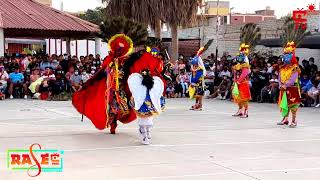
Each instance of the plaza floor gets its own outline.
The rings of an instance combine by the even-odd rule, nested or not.
[[[205,108],[202,112],[189,111],[192,102],[187,99],[168,99],[166,111],[156,119],[152,139],[152,145],[146,146],[140,144],[138,137],[136,122],[126,125],[120,125],[117,135],[111,135],[104,131],[99,131],[94,128],[90,121],[86,120],[81,124],[81,117],[72,107],[71,102],[52,102],[25,100],[10,100],[0,101],[0,180],[9,180],[41,179],[47,180],[116,180],[120,179],[137,180],[159,179],[170,180],[177,179],[196,180],[200,179],[219,180],[320,180],[320,109],[310,108],[302,108],[298,114],[299,124],[298,128],[292,129],[285,127],[276,126],[276,122],[281,118],[276,104],[251,104],[250,115],[249,119],[239,119],[231,116],[237,109],[235,105],[230,102],[218,100],[209,100],[205,102]],[[41,173],[37,178],[30,178],[25,171],[10,171],[6,165],[6,149],[26,149],[33,143],[40,143],[43,149],[59,149],[64,150],[64,171],[59,173]]]

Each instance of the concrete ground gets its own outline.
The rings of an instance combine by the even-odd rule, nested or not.
[[[103,131],[99,131],[94,128],[90,121],[80,122],[81,117],[72,107],[70,102],[53,102],[22,100],[10,100],[0,101],[0,179],[7,180],[41,179],[92,180],[126,179],[130,180],[147,179],[162,179],[166,180],[177,179],[193,180],[197,179],[220,180],[250,180],[254,179],[265,180],[320,180],[320,109],[310,108],[302,108],[298,115],[299,121],[299,127],[295,129],[276,126],[276,122],[280,119],[280,114],[275,104],[251,104],[250,115],[249,119],[239,119],[230,116],[236,111],[236,106],[229,102],[218,100],[205,101],[205,111],[197,112],[187,110],[192,102],[187,99],[169,99],[167,105],[166,112],[157,118],[153,132],[152,145],[148,146],[141,145],[138,139],[137,126],[135,122],[128,125],[120,125],[117,135],[111,135]],[[40,143],[44,149],[64,149],[64,171],[60,173],[43,173],[35,178],[29,178],[26,172],[11,171],[6,168],[6,149],[27,149],[32,143]]]

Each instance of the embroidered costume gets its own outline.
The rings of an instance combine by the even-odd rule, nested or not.
[[[165,82],[162,76],[163,68],[163,62],[159,57],[157,52],[151,50],[152,54],[145,51],[141,57],[130,69],[131,74],[128,79],[128,84],[131,94],[132,94],[130,102],[131,106],[134,110],[136,114],[138,120],[139,130],[142,140],[142,144],[146,145],[150,144],[151,134],[151,129],[153,126],[153,120],[155,116],[160,114],[164,108],[165,100],[163,96],[165,88]]]
[[[130,38],[122,34],[117,34],[110,39],[108,43],[110,52],[109,51],[109,56],[106,57],[101,68],[94,77],[90,79],[86,82],[81,90],[74,93],[72,100],[74,107],[82,114],[90,119],[97,129],[102,130],[110,126],[110,133],[114,135],[117,125],[117,121],[124,123],[129,123],[136,119],[136,116],[133,109],[128,104],[128,98],[129,91],[124,87],[127,87],[127,77],[124,77],[124,65],[133,49],[133,43]]]
[[[249,102],[251,99],[250,87],[249,82],[250,66],[248,57],[247,57],[249,53],[249,45],[243,44],[241,44],[240,49],[240,53],[237,57],[236,59],[236,63],[233,67],[234,81],[232,92],[232,96],[235,103],[237,103],[237,104],[239,108],[237,113],[232,116],[237,116],[243,118],[247,118],[248,116],[248,108]]]
[[[284,50],[284,54],[282,59],[283,63],[279,69],[279,84],[280,88],[279,101],[279,106],[281,110],[283,119],[277,125],[288,125],[289,123],[288,116],[291,111],[292,116],[292,120],[290,126],[292,128],[296,127],[297,125],[296,115],[301,101],[299,81],[298,79],[300,72],[299,66],[295,54],[295,42],[288,42]]]
[[[188,89],[190,99],[194,99],[196,100],[194,105],[189,109],[192,110],[202,110],[202,101],[205,89],[204,82],[204,77],[206,74],[206,70],[203,62],[201,56],[209,47],[212,43],[213,41],[211,38],[204,47],[202,47],[197,51],[196,55],[192,58],[191,63],[191,72],[190,85]]]
[[[130,38],[122,34],[117,34],[109,40],[109,56],[105,59],[101,68],[94,77],[90,79],[86,82],[81,90],[74,93],[72,100],[74,107],[82,114],[90,119],[97,129],[102,130],[110,126],[110,133],[115,134],[118,120],[124,124],[129,123],[137,119],[140,127],[139,131],[143,136],[143,144],[149,144],[150,134],[150,128],[154,125],[152,121],[155,115],[159,114],[164,106],[164,100],[162,96],[164,89],[164,85],[162,76],[163,68],[163,63],[161,59],[154,48],[152,52],[140,51],[129,56],[133,48],[133,44]]]

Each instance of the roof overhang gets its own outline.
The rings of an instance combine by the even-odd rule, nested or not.
[[[304,38],[299,46],[299,48],[319,49],[320,49],[320,35],[318,34],[316,35],[311,35],[307,36]],[[282,43],[280,38],[276,38],[278,39],[263,39],[258,42],[258,45],[262,45],[268,47],[282,47]]]

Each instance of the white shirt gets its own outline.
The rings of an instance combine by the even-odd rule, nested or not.
[[[7,79],[9,79],[9,76],[7,72],[6,71],[2,72],[4,73],[0,72],[0,82],[5,85],[6,83],[7,85]]]
[[[226,77],[231,77],[231,73],[227,70],[228,71],[222,71],[219,73],[219,77],[228,76]]]

